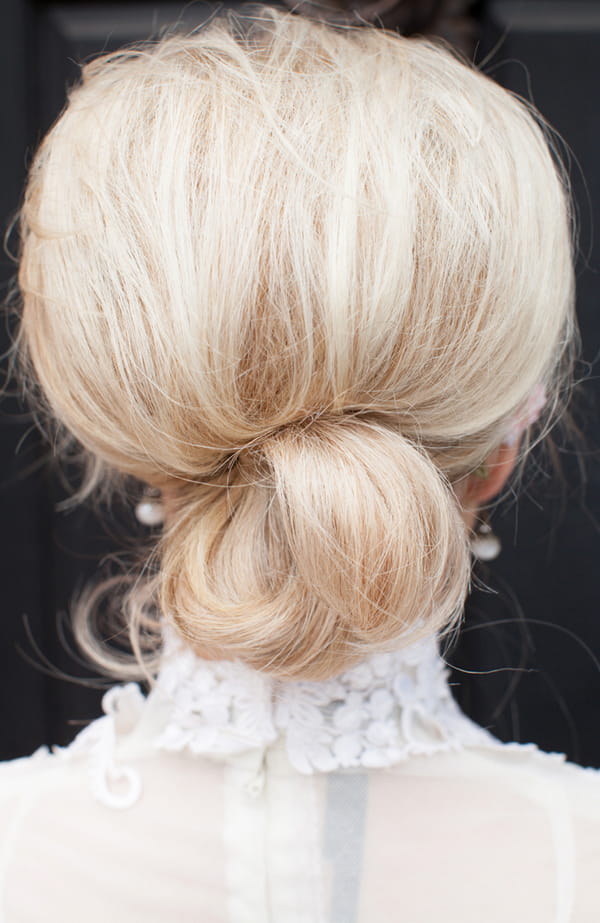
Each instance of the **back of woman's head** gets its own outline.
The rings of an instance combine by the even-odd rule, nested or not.
[[[559,364],[571,335],[572,274],[566,194],[541,129],[527,107],[441,47],[368,28],[340,30],[263,8],[252,25],[222,18],[196,34],[106,56],[87,65],[65,111],[42,145],[32,169],[23,209],[22,336],[32,368],[53,413],[105,467],[163,489],[170,505],[153,591],[160,610],[202,654],[237,658],[281,676],[324,677],[378,648],[441,629],[460,613],[469,582],[468,539],[453,486],[497,448],[528,396],[540,385],[556,396]]]

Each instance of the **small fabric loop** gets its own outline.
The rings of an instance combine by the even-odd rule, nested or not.
[[[123,809],[130,807],[139,800],[142,789],[140,776],[134,769],[116,765],[116,749],[118,736],[131,730],[140,714],[145,700],[138,686],[134,683],[113,687],[104,695],[102,704],[106,714],[81,731],[69,747],[63,748],[54,748],[54,752],[64,759],[88,758],[88,770],[93,795],[102,804],[110,808]]]

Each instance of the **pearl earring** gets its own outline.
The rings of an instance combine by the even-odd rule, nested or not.
[[[471,539],[470,544],[472,553],[475,558],[482,561],[488,561],[493,560],[498,557],[501,551],[501,542],[497,535],[493,532],[491,527],[488,522],[484,521],[479,524]]]
[[[144,492],[144,496],[138,503],[135,508],[135,515],[139,522],[147,526],[154,527],[162,524],[165,519],[164,507],[160,498],[160,491],[153,488],[147,488]]]

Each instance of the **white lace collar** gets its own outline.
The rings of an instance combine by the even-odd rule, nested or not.
[[[283,743],[292,767],[303,773],[390,766],[412,756],[430,754],[472,746],[497,748],[503,745],[464,715],[453,700],[447,681],[447,670],[433,637],[393,653],[377,654],[335,678],[324,682],[279,682],[236,661],[208,661],[200,659],[173,632],[165,627],[162,664],[154,689],[147,700],[135,683],[112,687],[103,698],[104,715],[82,731],[68,748],[53,748],[60,759],[86,759],[93,794],[103,805],[125,810],[139,799],[143,786],[139,771],[120,762],[128,750],[118,752],[118,742],[140,734],[153,751],[189,752],[211,759],[253,750],[256,758],[278,739]],[[45,747],[35,757],[50,756]]]
[[[216,757],[268,746],[282,735],[290,762],[301,773],[361,767],[387,767],[412,755],[429,754],[470,745],[490,745],[495,739],[464,716],[452,698],[447,679],[447,670],[434,637],[392,653],[377,654],[335,678],[323,682],[277,681],[236,661],[208,661],[200,659],[170,630],[166,630],[164,652],[155,692],[166,700],[166,722],[153,744],[158,749]]]

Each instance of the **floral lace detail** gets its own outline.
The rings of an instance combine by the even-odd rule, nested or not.
[[[329,771],[347,768],[389,766],[412,755],[428,754],[469,745],[497,745],[493,737],[465,717],[453,700],[447,683],[446,668],[438,653],[436,639],[427,639],[395,653],[377,654],[331,680],[320,682],[280,682],[237,662],[200,660],[170,629],[166,629],[163,664],[157,680],[157,691],[169,701],[166,725],[154,742],[156,748],[214,756],[267,746],[283,734],[290,763],[300,772]]]
[[[207,661],[199,658],[170,631],[165,630],[165,644],[162,664],[156,687],[170,700],[171,706],[166,726],[155,742],[157,748],[173,751],[188,749],[193,753],[219,755],[238,752],[270,743],[278,736],[273,722],[271,701],[272,679],[238,662],[232,661]]]

